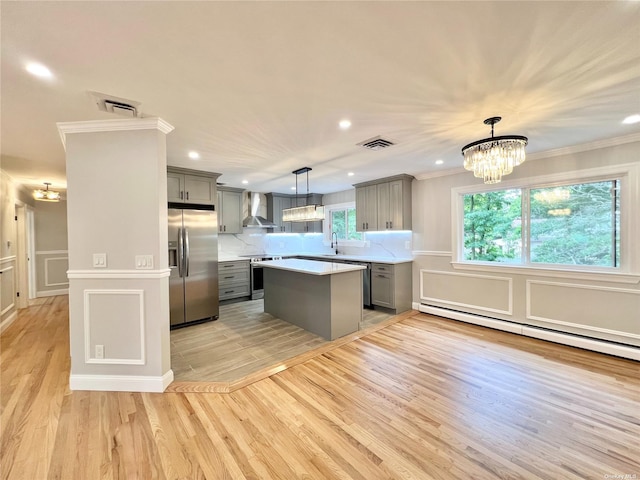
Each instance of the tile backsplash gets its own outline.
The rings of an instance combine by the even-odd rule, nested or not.
[[[330,243],[325,243],[324,235],[320,233],[297,234],[269,233],[260,230],[245,228],[243,234],[219,234],[218,239],[219,251],[220,255],[243,255],[262,254],[266,253],[279,255],[290,254],[331,253]],[[365,240],[362,246],[348,246],[339,244],[339,254],[401,258],[411,257],[412,241],[412,231],[401,231],[399,232],[370,232],[365,234]]]

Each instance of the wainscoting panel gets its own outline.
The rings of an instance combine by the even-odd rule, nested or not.
[[[12,310],[15,306],[16,270],[14,264],[16,260],[11,260],[13,261],[0,263],[0,318]]]
[[[55,257],[51,258],[46,258],[44,262],[45,276],[45,287],[64,286],[68,286],[69,283],[67,278],[68,262],[68,257]]]
[[[145,323],[144,290],[124,289],[86,289],[84,294],[85,363],[97,364],[145,365]],[[96,345],[102,345],[104,350],[104,358],[98,358],[96,351]],[[126,331],[127,341],[122,341],[121,335]]]
[[[36,269],[36,293],[37,297],[43,297],[68,293],[69,281],[67,276],[68,264],[68,251],[64,250],[53,250],[43,251],[36,251],[35,265]]]
[[[433,270],[420,270],[420,297],[421,303],[433,304],[452,308],[459,307],[468,308],[484,312],[497,313],[505,315],[513,315],[513,287],[511,278],[487,275],[455,273]]]
[[[640,341],[640,290],[546,281],[526,280],[526,315],[528,320],[554,329],[584,331],[591,336],[607,338],[614,336],[616,341],[633,340]]]

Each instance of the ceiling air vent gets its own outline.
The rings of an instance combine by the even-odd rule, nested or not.
[[[140,106],[140,102],[133,101],[104,94],[97,92],[88,92],[94,102],[100,111],[104,111],[120,115],[134,118],[139,116],[138,111],[138,107]]]
[[[380,150],[391,146],[395,144],[395,143],[389,140],[385,139],[379,136],[369,139],[357,144],[358,145],[371,150]]]

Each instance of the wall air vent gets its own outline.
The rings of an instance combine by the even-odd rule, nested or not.
[[[385,139],[379,136],[369,139],[357,144],[358,145],[371,150],[380,150],[395,145],[395,142]]]
[[[137,102],[96,92],[88,92],[94,102],[100,111],[103,111],[134,118],[139,116],[138,108],[141,102]]]

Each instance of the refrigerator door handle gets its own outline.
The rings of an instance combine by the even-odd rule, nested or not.
[[[177,251],[178,257],[177,262],[179,278],[184,276],[183,268],[184,266],[184,248],[183,235],[182,228],[178,228],[178,247]]]
[[[188,228],[185,227],[184,230],[185,242],[184,240],[185,246],[185,276],[189,277],[189,258],[190,254],[189,235]]]

